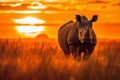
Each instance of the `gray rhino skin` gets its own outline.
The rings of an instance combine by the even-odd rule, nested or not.
[[[89,58],[93,51],[95,47],[97,41],[96,36],[92,28],[92,22],[98,21],[97,20],[97,15],[94,15],[91,20],[87,21],[89,20],[84,16],[76,15],[76,22],[71,21],[73,20],[69,21],[60,27],[59,31],[58,32],[58,41],[60,46],[64,52],[67,57],[71,54],[69,53],[72,53],[73,57],[76,58],[78,57],[80,60],[81,56],[80,58],[82,52],[84,52],[83,60],[85,60],[89,59]]]

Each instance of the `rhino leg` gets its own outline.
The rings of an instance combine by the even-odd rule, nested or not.
[[[82,53],[79,46],[77,48],[77,53],[76,51],[77,55],[77,58],[80,62],[81,60],[81,53]]]
[[[87,51],[84,52],[83,60],[85,61],[89,59],[95,47],[95,45],[93,45],[89,47]]]
[[[70,51],[75,59],[77,56],[76,52],[77,54],[77,46],[75,45],[69,45]]]
[[[62,51],[66,54],[65,55],[67,59],[70,55],[70,51],[68,50],[69,51],[64,50]]]

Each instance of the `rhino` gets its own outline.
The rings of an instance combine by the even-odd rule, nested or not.
[[[86,16],[82,15],[84,16],[76,15],[75,19],[77,20],[75,22],[71,20],[61,26],[58,31],[58,42],[66,57],[67,57],[71,56],[69,55],[72,54],[74,58],[79,58],[81,61],[81,53],[84,53],[84,55],[82,59],[84,60],[88,60],[90,57],[95,47],[97,42],[97,38],[95,33],[92,27],[92,23],[97,21],[98,15],[94,15],[93,14],[92,19],[88,20]]]

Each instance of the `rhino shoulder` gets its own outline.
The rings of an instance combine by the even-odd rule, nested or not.
[[[71,20],[67,22],[60,27],[59,31],[64,27],[69,24],[72,23],[73,23],[75,22]]]

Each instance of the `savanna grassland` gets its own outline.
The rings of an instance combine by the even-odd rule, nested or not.
[[[34,39],[24,39],[12,40],[8,39],[2,40],[1,38],[0,43],[0,80],[120,80],[120,40],[98,40],[97,46],[96,47],[91,57],[88,61],[78,61],[72,58],[72,56],[69,58],[65,58],[64,54],[60,48],[57,42],[57,40],[42,40],[42,41]]]

